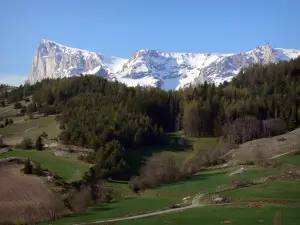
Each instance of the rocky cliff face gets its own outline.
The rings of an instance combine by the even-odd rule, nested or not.
[[[108,76],[117,72],[127,60],[119,58],[113,57],[107,57],[102,54],[87,51],[79,49],[71,48],[52,42],[53,41],[42,40],[39,45],[36,52],[32,65],[29,77],[27,82],[34,83],[43,79],[48,78],[60,78],[83,74],[92,74],[97,75]]]
[[[213,82],[217,84],[231,80],[241,69],[255,63],[267,64],[270,63],[276,63],[282,60],[288,60],[300,56],[300,50],[282,49],[274,49],[267,45],[258,47],[248,52],[233,54],[171,53],[161,52],[154,50],[140,50],[134,53],[130,59],[124,59],[113,57],[108,57],[101,54],[68,47],[46,40],[42,40],[39,45],[34,59],[32,64],[32,68],[27,82],[34,83],[45,78],[59,78],[73,76],[81,74],[91,74],[103,76],[110,80],[117,80],[130,86],[156,86],[166,89],[177,89],[186,87],[187,85],[208,82]]]

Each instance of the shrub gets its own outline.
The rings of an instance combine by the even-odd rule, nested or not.
[[[40,137],[45,138],[49,137],[47,136],[49,135],[45,132],[43,132],[40,136]]]
[[[0,148],[4,147],[5,146],[2,138],[0,138]]]
[[[9,121],[7,117],[4,122],[4,126],[8,126],[9,125]]]
[[[59,128],[63,130],[67,128],[66,127],[64,123],[60,123]]]
[[[39,136],[36,141],[35,146],[36,149],[40,151],[44,149],[44,146],[43,141],[41,136]]]
[[[16,102],[14,105],[14,109],[21,109],[22,108],[22,104],[20,102]]]
[[[251,186],[255,184],[253,181],[244,180],[242,181],[234,181],[232,182],[233,188],[241,188]]]
[[[20,143],[16,145],[17,148],[26,149],[32,149],[33,147],[33,143],[31,139],[29,138],[24,138]]]
[[[3,99],[0,103],[0,105],[1,107],[5,107],[6,105],[4,100]]]
[[[27,159],[24,165],[24,166],[23,170],[24,174],[32,174],[32,168],[31,161],[28,159]]]
[[[133,177],[129,182],[128,184],[130,189],[135,193],[137,193],[141,190],[144,189],[144,185],[142,181],[138,178],[140,177]]]
[[[40,176],[42,171],[41,164],[40,163],[36,163],[34,169],[33,170],[34,174],[35,174],[39,176]]]
[[[26,113],[27,111],[27,107],[25,106],[24,105],[20,111],[22,113]]]

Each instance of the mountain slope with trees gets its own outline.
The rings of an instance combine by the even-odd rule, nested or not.
[[[9,92],[1,92],[2,100],[6,97],[7,101],[12,102],[20,101],[31,94],[33,102],[24,111],[30,114],[35,111],[46,114],[58,114],[57,119],[60,123],[62,130],[60,137],[64,143],[93,148],[95,153],[91,160],[96,163],[98,152],[103,150],[108,142],[117,141],[118,144],[112,144],[110,148],[118,148],[108,150],[108,154],[113,153],[118,157],[122,157],[127,152],[142,146],[159,145],[164,144],[166,132],[174,132],[183,130],[187,136],[222,136],[225,142],[240,144],[254,139],[281,134],[288,130],[292,130],[298,127],[300,123],[300,58],[288,62],[281,62],[276,64],[262,65],[256,64],[240,72],[238,76],[228,83],[224,83],[218,86],[207,83],[177,91],[166,91],[156,88],[129,87],[117,82],[110,82],[101,77],[91,76],[83,76],[53,80],[44,80],[31,86],[26,84]],[[121,159],[115,160],[110,158],[110,162],[121,162]],[[125,151],[120,154],[115,153],[119,151]],[[103,172],[96,171],[96,175]]]

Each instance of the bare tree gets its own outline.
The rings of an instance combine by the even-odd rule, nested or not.
[[[255,149],[253,152],[253,156],[254,160],[257,164],[261,164],[265,162],[267,158],[266,157],[263,151],[259,150],[260,149]]]
[[[49,204],[44,207],[44,209],[45,217],[49,220],[54,220],[56,219],[65,212],[65,206],[62,201],[58,196],[56,196],[49,200]]]
[[[71,192],[70,196],[68,200],[73,212],[82,212],[86,210],[91,201],[91,197],[90,188],[88,187],[81,187],[79,191],[75,189],[71,191]]]
[[[146,161],[145,165],[141,168],[140,173],[140,177],[145,185],[149,187],[154,187],[163,184],[178,180],[182,174],[181,173],[177,165],[176,164],[173,156],[169,154],[158,154],[151,157]]]

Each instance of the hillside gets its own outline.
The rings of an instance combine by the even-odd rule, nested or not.
[[[240,217],[234,217],[243,225],[257,220],[270,221],[280,209],[286,215],[285,207],[291,210],[300,204],[296,192],[299,182],[299,158],[294,155],[283,155],[275,160],[268,159],[291,150],[292,147],[298,147],[300,119],[300,58],[264,65],[256,64],[244,69],[230,82],[221,84],[205,83],[179,90],[167,92],[159,88],[129,87],[119,82],[113,82],[99,76],[77,76],[59,79],[45,79],[32,85],[27,84],[10,91],[1,91],[0,125],[1,145],[5,147],[1,159],[13,156],[29,158],[37,163],[50,174],[49,183],[53,192],[59,194],[59,198],[64,200],[72,215],[44,224],[74,224],[119,218],[119,223],[125,223],[131,215],[144,214],[144,218],[134,218],[138,224],[140,219],[149,224],[159,218],[177,222],[167,216],[182,210],[187,212],[182,217],[194,214],[193,221],[197,221],[198,213],[216,203],[214,199],[223,198],[224,205],[228,200],[235,213],[242,207],[248,212]],[[233,219],[223,215],[222,220],[203,217],[207,224],[218,224]],[[268,209],[268,213],[261,217],[247,211],[257,207]],[[230,164],[231,157],[238,159],[242,164]],[[149,216],[153,211],[159,211],[153,220]],[[217,211],[227,206],[221,205],[213,209]],[[38,173],[31,175],[43,180]],[[180,207],[174,211],[167,209]],[[233,174],[240,170],[242,174]]]
[[[245,143],[232,150],[227,154],[230,159],[233,159],[233,161],[246,161],[257,160],[257,153],[264,159],[268,159],[287,154],[291,153],[299,149],[300,145],[300,128],[292,131],[285,134],[273,137],[253,140]]]
[[[256,63],[262,64],[277,63],[283,60],[288,61],[297,57],[300,55],[300,50],[277,48],[273,48],[268,45],[264,46],[260,46],[248,52],[224,54],[212,53],[186,53],[164,52],[153,50],[137,50],[129,59],[125,59],[114,57],[109,57],[102,54],[69,47],[47,40],[42,40],[37,49],[27,81],[32,84],[47,78],[58,78],[69,77],[84,74],[90,74],[103,76],[109,80],[116,80],[129,86],[143,86],[160,87],[166,90],[183,88],[188,86],[206,82],[218,84],[231,80],[241,69]]]
[[[5,222],[11,221],[16,223],[21,222],[29,222],[54,219],[57,216],[61,216],[68,213],[67,208],[63,204],[51,191],[47,184],[46,180],[37,176],[25,175],[21,172],[22,166],[17,164],[12,164],[10,165],[0,165],[0,223],[5,224]]]

